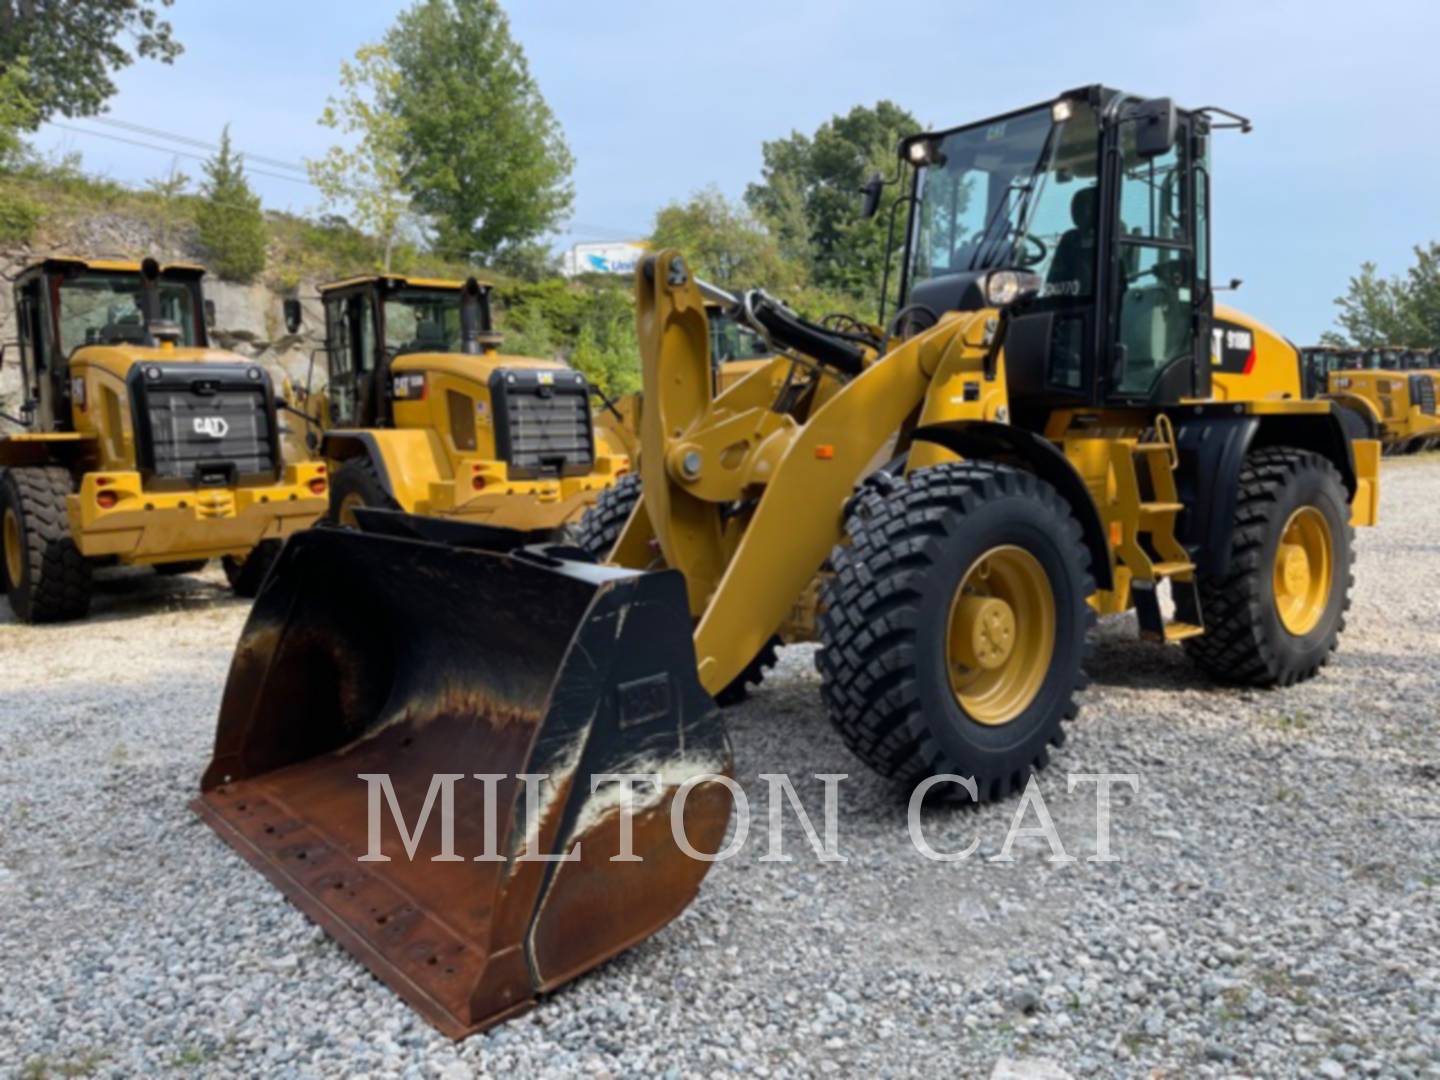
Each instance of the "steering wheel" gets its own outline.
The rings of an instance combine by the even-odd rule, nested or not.
[[[1049,252],[1048,245],[1036,236],[1026,233],[1021,240],[1021,251],[1017,252],[1016,256],[1018,264],[1022,267],[1027,268],[1037,265],[1044,261]],[[1033,245],[1032,249],[1028,251],[1024,250],[1026,245]]]

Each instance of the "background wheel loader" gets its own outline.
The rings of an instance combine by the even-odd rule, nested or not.
[[[818,577],[823,699],[855,754],[900,783],[947,772],[966,778],[977,801],[1013,793],[1065,737],[1094,615],[1135,609],[1143,636],[1184,643],[1217,678],[1264,687],[1310,678],[1335,648],[1351,586],[1351,526],[1375,522],[1379,446],[1352,438],[1334,402],[1217,395],[1217,387],[1255,375],[1215,373],[1208,254],[1210,113],[1092,86],[986,122],[908,138],[900,148],[909,200],[898,313],[883,333],[814,325],[758,290],[737,298],[701,286],[674,250],[647,256],[637,272],[637,322],[643,358],[642,493],[605,566],[578,559],[578,552],[399,513],[360,512],[360,531],[312,530],[286,545],[237,648],[197,812],[426,1018],[457,1037],[494,1023],[661,926],[690,900],[727,827],[729,750],[712,696],[744,671]],[[712,374],[707,295],[769,339],[776,359],[718,394]],[[382,771],[412,832],[367,846],[367,806],[381,807]],[[612,859],[630,805],[636,862]],[[453,830],[412,824],[450,799]],[[628,801],[609,773],[651,776]]]
[[[321,286],[326,328],[327,385],[322,394],[306,394],[301,409],[317,428],[317,451],[332,467],[330,519],[353,527],[357,507],[384,508],[492,526],[549,532],[579,517],[602,490],[629,469],[629,458],[596,443],[590,412],[590,386],[583,375],[559,362],[503,355],[491,318],[490,287],[472,279],[464,282],[385,275],[354,278]],[[287,305],[288,324],[293,333],[301,320],[298,300]]]
[[[1419,452],[1440,440],[1440,421],[1436,404],[1440,389],[1440,364],[1434,351],[1399,348],[1357,349],[1314,347],[1303,351],[1307,383],[1316,395],[1332,397],[1374,425],[1386,454]]]
[[[236,593],[252,597],[281,539],[313,523],[326,506],[327,478],[324,464],[283,462],[276,433],[276,399],[266,370],[240,356],[207,347],[201,267],[52,257],[21,272],[14,285],[24,403],[20,417],[8,418],[23,430],[0,436],[0,572],[13,611],[24,621],[41,622],[82,616],[90,605],[92,566],[108,562],[154,566],[161,574],[190,572],[219,556]]]

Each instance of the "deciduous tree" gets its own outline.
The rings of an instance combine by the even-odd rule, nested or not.
[[[173,37],[171,25],[159,16],[174,0],[0,0],[0,73],[23,59],[28,60],[27,93],[35,109],[34,124],[58,114],[71,117],[99,114],[116,89],[111,76],[140,57],[170,63],[183,49]]]
[[[394,105],[400,90],[400,74],[383,45],[366,45],[357,50],[353,60],[342,62],[340,72],[341,94],[330,98],[318,122],[323,126],[357,138],[351,146],[332,146],[323,158],[306,161],[308,173],[330,208],[349,208],[357,226],[372,233],[382,246],[382,270],[389,272],[396,242],[413,220],[410,199],[406,191],[403,155],[407,136],[405,121]]]
[[[401,14],[385,39],[400,77],[392,104],[405,129],[403,157],[407,184],[418,208],[432,219],[439,248],[449,256],[493,260],[509,248],[528,243],[554,227],[573,204],[570,178],[573,162],[559,125],[529,70],[523,50],[511,35],[508,19],[496,0],[422,0]]]
[[[763,180],[748,187],[745,200],[758,218],[769,226],[786,256],[806,259],[812,282],[857,298],[878,295],[885,254],[885,233],[889,210],[899,192],[888,188],[879,214],[872,220],[862,219],[860,189],[871,175],[893,173],[898,139],[920,129],[911,113],[887,100],[872,107],[859,106],[822,124],[812,136],[794,132],[789,137],[763,143]]]

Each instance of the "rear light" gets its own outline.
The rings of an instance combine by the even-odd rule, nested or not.
[[[472,486],[474,490],[479,491],[483,490],[486,486],[487,482],[486,477],[477,475],[472,480]]]
[[[327,481],[322,478],[316,478],[310,480],[308,484],[309,490],[316,495],[321,495],[325,493],[327,489]]]
[[[96,502],[101,509],[111,509],[119,502],[119,495],[113,491],[102,491],[97,493],[96,498]]]

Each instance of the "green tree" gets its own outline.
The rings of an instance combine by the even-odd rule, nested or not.
[[[0,170],[10,169],[24,157],[26,148],[21,133],[34,127],[38,112],[28,93],[29,73],[28,62],[22,59],[0,71]]]
[[[648,241],[653,248],[676,248],[685,256],[695,273],[724,288],[745,288],[757,286],[780,292],[792,290],[803,283],[804,267],[784,258],[774,237],[742,205],[732,204],[717,188],[711,187],[696,193],[686,202],[669,204],[657,212],[654,229]]]
[[[1374,263],[1366,262],[1350,280],[1346,295],[1336,299],[1338,331],[1327,332],[1323,338],[1327,343],[1365,347],[1392,345],[1433,348],[1440,347],[1440,242],[1414,247],[1415,263],[1402,275],[1391,278],[1382,277]]]
[[[320,191],[328,207],[350,207],[358,225],[375,236],[382,246],[382,271],[390,272],[395,245],[414,218],[405,186],[403,155],[406,139],[405,120],[392,108],[400,87],[400,74],[383,45],[365,45],[357,51],[353,61],[342,62],[340,71],[341,95],[330,98],[319,120],[320,125],[359,138],[352,147],[332,146],[323,158],[305,162],[312,181]]]
[[[251,189],[244,173],[242,155],[232,152],[228,125],[222,130],[219,151],[204,163],[205,180],[201,189],[202,200],[197,208],[197,223],[200,242],[209,253],[212,268],[222,278],[239,281],[249,281],[263,271],[266,262],[267,230],[259,198]]]
[[[558,124],[530,73],[524,53],[510,33],[509,22],[496,0],[421,0],[400,15],[385,40],[401,77],[392,104],[406,131],[404,158],[407,182],[418,208],[433,219],[439,249],[447,255],[488,261],[549,231],[568,211],[574,198],[570,178],[573,161]]]
[[[762,180],[748,187],[745,198],[750,208],[772,231],[786,256],[806,260],[813,283],[857,298],[877,295],[883,267],[889,209],[901,192],[888,188],[879,214],[869,221],[862,219],[860,189],[871,175],[893,173],[897,140],[920,129],[914,116],[893,102],[882,100],[872,107],[859,106],[822,124],[812,137],[794,131],[788,138],[764,142]]]
[[[173,38],[171,25],[159,17],[160,10],[171,5],[174,0],[0,0],[0,74],[24,58],[28,59],[27,93],[35,108],[33,123],[42,122],[57,113],[71,117],[99,114],[116,89],[110,75],[132,63],[136,56],[170,63],[183,49]]]

